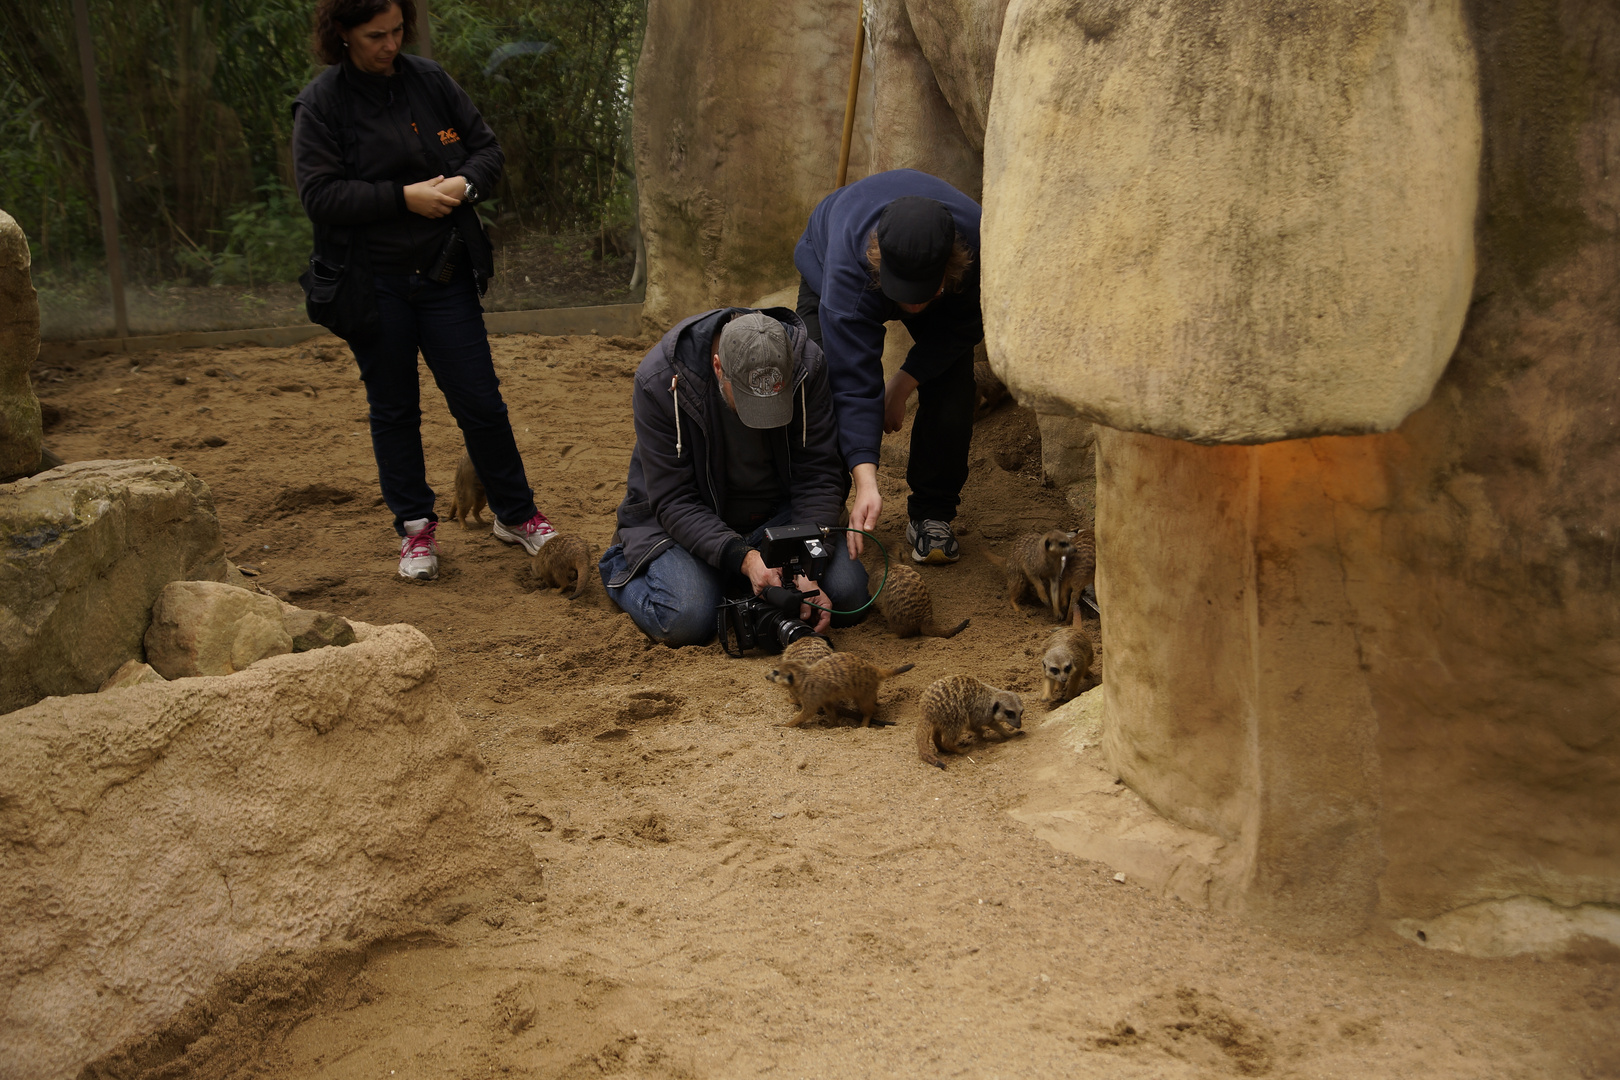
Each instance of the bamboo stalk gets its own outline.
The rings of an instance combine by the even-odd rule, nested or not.
[[[91,138],[94,168],[96,175],[103,235],[115,320],[115,336],[121,339],[128,338],[128,324],[114,186],[99,93],[94,48],[86,0],[72,0],[84,88],[85,103]]]
[[[432,35],[429,11],[429,0],[418,0],[417,7],[417,39],[418,55],[429,60],[433,59]]]
[[[858,5],[858,23],[850,77],[837,177],[837,187],[846,186],[848,166],[851,150],[865,41],[864,6],[862,1]]]

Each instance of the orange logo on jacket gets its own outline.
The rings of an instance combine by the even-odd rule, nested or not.
[[[448,128],[437,133],[442,145],[447,145],[454,142],[460,141],[460,137],[454,128]]]

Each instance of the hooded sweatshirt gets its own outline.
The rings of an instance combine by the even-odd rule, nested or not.
[[[945,371],[974,349],[984,335],[980,301],[980,205],[942,180],[917,170],[901,169],[874,174],[831,193],[816,206],[794,251],[795,266],[820,300],[820,323],[840,435],[840,448],[847,468],[878,461],[883,430],[884,380],[882,361],[886,321],[901,320],[916,341],[902,369],[924,384]],[[866,260],[866,249],[884,207],[901,196],[922,196],[937,200],[949,210],[960,238],[973,254],[973,261],[958,290],[940,295],[918,314],[908,314],[881,292]]]

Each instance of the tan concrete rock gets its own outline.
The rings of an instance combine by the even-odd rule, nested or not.
[[[173,581],[163,587],[153,605],[151,624],[143,638],[148,662],[167,679],[233,674],[267,657],[294,651],[293,638],[283,620],[282,605],[276,598],[218,582],[204,581]]]
[[[873,126],[873,171],[912,167],[939,177],[976,199],[981,191],[983,125],[975,122],[980,92],[987,103],[989,95],[988,69],[983,66],[984,50],[968,48],[973,61],[960,72],[948,71],[938,78],[933,60],[950,58],[951,48],[943,24],[959,25],[964,21],[959,8],[983,7],[972,0],[934,4],[889,0],[870,0],[867,6],[868,52],[871,59]],[[961,100],[965,113],[956,112],[945,88]],[[918,25],[931,48],[930,54],[919,35]],[[995,46],[992,40],[987,55],[993,60]]]
[[[357,641],[353,626],[346,620],[330,613],[295,609],[283,611],[283,625],[291,640],[292,652],[302,652],[320,648],[349,645]]]
[[[162,675],[146,663],[134,659],[127,661],[114,672],[100,688],[100,692],[165,681]]]
[[[40,406],[32,388],[29,372],[39,353],[39,315],[37,297],[30,275],[31,255],[26,236],[11,216],[0,209],[0,482],[31,473],[39,467],[42,431]]]
[[[48,700],[10,715],[0,729],[0,954],[0,1075],[65,1079],[124,1040],[156,1029],[230,971],[282,949],[305,949],[386,933],[466,907],[444,904],[448,894],[539,898],[540,870],[487,778],[474,742],[436,684],[436,655],[426,637],[410,626],[362,627],[358,645],[271,658],[245,672]]]
[[[1052,485],[1065,489],[1074,484],[1095,481],[1095,425],[1075,417],[1037,414],[1037,424],[1040,433],[1043,477]]]
[[[992,362],[1020,401],[1044,413],[1072,413],[1110,426],[1206,443],[1252,443],[1310,435],[1390,430],[1426,401],[1456,345],[1470,297],[1481,138],[1475,56],[1459,0],[1421,6],[1390,0],[1358,5],[1273,3],[1122,5],[1095,0],[1013,0],[1003,25],[985,143],[984,312]]]
[[[793,0],[766,8],[739,0],[652,0],[635,82],[633,127],[642,231],[646,241],[649,273],[643,318],[647,330],[660,333],[690,313],[727,304],[739,304],[796,280],[791,253],[815,204],[835,187],[849,72],[859,9],[857,0]],[[867,104],[851,158],[849,180],[858,179],[868,171],[871,111]]]
[[[1210,446],[1098,428],[1098,588],[1103,608],[1104,745],[1111,768],[1173,825],[1207,835],[1203,848],[1182,838],[1155,843],[1169,854],[1198,850],[1209,902],[1299,929],[1337,935],[1380,923],[1430,946],[1485,955],[1560,950],[1590,938],[1620,940],[1613,914],[1620,892],[1620,586],[1613,568],[1620,523],[1620,421],[1612,406],[1620,353],[1620,243],[1610,225],[1620,200],[1620,9],[1594,0],[1556,5],[1471,4],[1486,142],[1477,235],[1478,277],[1456,352],[1430,399],[1389,434],[1283,441],[1254,447]],[[1134,37],[1155,8],[1125,7],[1112,23],[1091,3],[1072,7],[1085,40],[1029,17],[1043,5],[1015,0],[1008,15],[988,142],[995,144],[1011,48],[1051,60],[1053,102],[1074,102],[1076,129],[1132,123],[1135,84],[1115,77],[1140,59],[1141,44],[1162,46],[1162,70],[1204,77],[1186,92],[1215,110],[1221,78],[1198,57],[1199,42],[1223,42],[1236,80],[1275,72],[1229,19],[1272,9],[1255,3],[1208,10],[1214,35]],[[1155,306],[1130,304],[1099,278],[1099,292],[1120,302],[1112,314],[1077,305],[1050,325],[1076,353],[1071,370],[1106,380],[1107,355],[1091,350],[1087,319],[1158,332]],[[1350,37],[1333,78],[1380,40],[1392,74],[1420,67],[1401,40],[1450,10],[1441,5]],[[1198,400],[1206,383],[1143,368],[1136,385],[1103,394],[1117,423],[1150,391]],[[1356,185],[1405,197],[1423,189],[1433,163],[1397,154],[1401,175],[1364,175]],[[1019,149],[1018,167],[1056,187],[1021,190],[1062,207],[1062,164],[1031,144]],[[1239,399],[1297,384],[1244,364],[1214,380]],[[1124,216],[1143,242],[1117,245],[1153,268],[1165,250],[1159,219]],[[1119,209],[1138,182],[1105,161],[1094,207]],[[1224,301],[1205,297],[1213,324],[1249,317],[1256,291],[1235,285]],[[1253,247],[1254,281],[1290,265],[1287,237]],[[1318,176],[1330,190],[1350,176],[1328,158],[1295,164],[1294,185]],[[1076,384],[1051,384],[1082,415],[1100,415],[1100,396]],[[1212,110],[1206,138],[1216,166],[1222,139],[1245,134]],[[1329,30],[1354,8],[1290,9]],[[1373,310],[1354,283],[1342,283],[1346,318]],[[1184,136],[1183,103],[1167,102],[1163,121],[1173,141]],[[1414,271],[1407,247],[1385,245],[1395,279]],[[1296,55],[1292,29],[1273,26],[1278,58]],[[1022,353],[1001,352],[1015,388],[1027,369]],[[1039,383],[1052,359],[1031,352],[1026,386]],[[1094,851],[1109,827],[1071,821]],[[1430,44],[1435,73],[1455,63],[1442,39]],[[1143,152],[1142,175],[1162,173],[1166,159]],[[1073,45],[1067,76],[1052,42]],[[1194,8],[1162,8],[1160,19],[1190,18]],[[1186,341],[1211,343],[1213,331],[1187,328]],[[1114,854],[1151,867],[1150,852]],[[1068,78],[1094,97],[1065,96]],[[1359,239],[1347,265],[1368,256]]]
[[[1498,955],[1593,931],[1583,909],[1620,902],[1620,583],[1613,569],[1620,528],[1620,432],[1612,387],[1620,362],[1620,240],[1598,224],[1620,200],[1620,172],[1603,163],[1620,130],[1620,10],[1598,3],[1570,7],[1531,36],[1505,32],[1515,15],[1486,5],[1478,12],[1483,71],[1524,81],[1484,84],[1490,144],[1479,233],[1480,283],[1455,357],[1430,401],[1389,435],[1292,441],[1250,448],[1206,447],[1102,429],[1099,438],[1098,528],[1108,755],[1122,776],[1167,818],[1226,839],[1231,855],[1211,886],[1216,900],[1288,923],[1341,933],[1376,922],[1435,931],[1444,946]],[[1587,57],[1566,72],[1559,57]]]
[[[206,484],[162,460],[76,462],[0,487],[0,532],[7,540],[0,552],[0,714],[48,696],[94,692],[127,660],[140,658],[152,606],[161,588],[172,580],[218,580],[226,574],[220,526]]]

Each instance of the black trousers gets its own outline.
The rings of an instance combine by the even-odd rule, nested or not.
[[[910,489],[907,505],[909,519],[954,520],[966,480],[977,393],[973,370],[975,342],[969,343],[958,358],[940,374],[918,385],[918,408],[913,422],[906,478]],[[821,346],[822,336],[819,318],[819,297],[802,277],[795,309],[805,323],[811,339]]]

